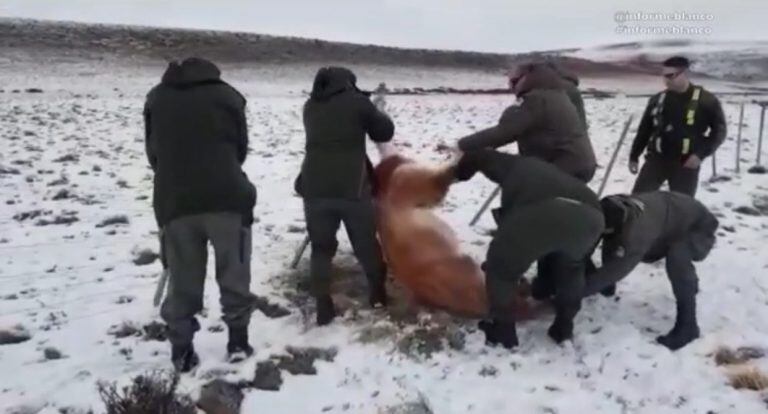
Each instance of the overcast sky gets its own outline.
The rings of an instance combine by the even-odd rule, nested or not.
[[[254,0],[0,0],[0,16],[93,22],[136,24],[154,26],[233,30],[395,46],[506,52],[516,52],[590,46],[629,41],[684,37],[703,39],[768,40],[768,0],[706,0],[692,1],[652,0],[630,0],[618,2],[613,0],[281,0],[274,1]],[[617,34],[616,12],[682,12],[699,15],[712,20],[698,21],[630,21],[622,23],[632,34]],[[678,36],[638,33],[637,25],[659,27],[684,26],[705,34]]]

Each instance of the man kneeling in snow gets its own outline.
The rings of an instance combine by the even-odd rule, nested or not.
[[[602,253],[604,266],[588,277],[586,296],[609,288],[626,276],[641,262],[652,263],[666,257],[666,268],[677,304],[677,313],[675,325],[669,333],[657,338],[657,342],[673,350],[679,349],[700,336],[696,318],[696,295],[698,291],[698,279],[693,262],[705,259],[715,243],[715,233],[719,223],[715,216],[702,204],[691,197],[679,193],[658,191],[634,195],[614,195],[603,198],[601,202],[606,222]]]

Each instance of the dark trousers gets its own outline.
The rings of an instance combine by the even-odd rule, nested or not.
[[[220,291],[220,302],[225,323],[232,328],[243,327],[249,324],[252,311],[253,296],[250,291],[250,281],[251,235],[250,228],[244,227],[241,214],[227,213],[211,213],[183,217],[172,221],[163,228],[163,247],[170,273],[168,294],[161,308],[161,315],[169,327],[169,339],[173,345],[185,345],[191,343],[195,332],[200,328],[194,315],[202,310],[204,287],[208,255],[208,241],[212,244],[215,257],[216,278]]]
[[[632,191],[633,194],[655,191],[659,190],[662,185],[667,181],[671,191],[682,193],[694,197],[697,190],[700,168],[692,169],[684,167],[682,163],[678,160],[667,160],[656,154],[647,154],[646,160],[641,169]]]
[[[506,213],[489,247],[485,263],[486,275],[486,285],[491,317],[503,321],[514,321],[513,302],[519,280],[533,262],[546,257],[547,274],[551,276],[555,289],[555,301],[557,317],[572,320],[580,308],[585,282],[585,259],[599,238],[604,228],[603,215],[598,209],[575,202],[556,199],[534,204]]]
[[[671,284],[672,290],[676,301],[677,313],[675,326],[680,328],[687,327],[697,327],[696,312],[696,295],[698,292],[698,277],[693,262],[692,248],[691,241],[686,239],[672,244],[669,248],[666,255],[666,271]]]
[[[346,199],[305,199],[304,206],[307,229],[311,243],[310,286],[311,293],[316,297],[330,294],[332,260],[335,255],[338,245],[336,235],[340,225],[343,222],[354,252],[366,275],[370,289],[379,288],[385,281],[386,269],[377,237],[374,203],[371,199],[352,200]]]
[[[718,223],[713,217],[712,220],[703,222],[685,237],[670,244],[666,252],[666,271],[671,284],[677,307],[676,327],[697,327],[696,312],[696,296],[699,290],[699,280],[693,262],[698,262],[703,260],[708,256],[714,245]]]

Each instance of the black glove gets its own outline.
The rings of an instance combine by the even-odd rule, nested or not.
[[[457,181],[467,181],[473,177],[480,169],[480,165],[479,158],[475,152],[466,152],[461,157],[453,170]]]

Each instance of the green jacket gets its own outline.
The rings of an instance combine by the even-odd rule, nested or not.
[[[146,150],[148,160],[154,172],[154,186],[153,205],[159,226],[182,216],[215,212],[232,212],[244,214],[244,224],[249,225],[254,221],[252,211],[256,201],[256,189],[240,168],[246,157],[248,140],[245,110],[246,100],[238,91],[220,79],[220,71],[214,64],[204,59],[191,58],[180,63],[171,63],[162,78],[162,82],[149,92],[144,109]]]
[[[331,67],[321,69],[316,77],[311,95],[304,107],[303,119],[306,134],[305,157],[302,164],[300,179],[296,182],[296,190],[305,198],[335,198],[356,199],[370,196],[372,191],[372,167],[366,155],[366,135],[376,143],[389,142],[394,134],[394,125],[390,118],[374,106],[367,94],[356,88],[356,76],[347,68]]]
[[[681,242],[688,243],[692,261],[700,261],[707,257],[716,242],[716,231],[719,225],[717,218],[700,202],[689,196],[680,193],[658,191],[634,195],[615,195],[606,197],[601,201],[609,233],[604,236],[602,252],[603,267],[599,269],[591,276],[587,292],[593,294],[617,282],[625,277],[641,262],[652,263],[665,257],[671,245]]]
[[[585,129],[585,124],[563,87],[563,82],[555,72],[545,67],[539,67],[535,73],[527,75],[528,89],[522,93],[522,105],[512,106],[505,110],[496,126],[483,130],[461,139],[458,145],[463,152],[483,148],[496,148],[517,141],[520,155],[535,157],[555,165],[568,174],[587,182],[593,177],[597,165],[595,155]]]
[[[726,139],[727,131],[727,122],[720,102],[712,93],[697,85],[692,84],[684,93],[669,91],[660,92],[649,99],[631,148],[630,161],[637,162],[644,151],[659,155],[666,159],[683,161],[689,154],[696,154],[701,160],[713,154]],[[687,125],[687,115],[689,110],[693,110],[693,125]],[[694,106],[694,96],[696,89],[700,89],[698,101]],[[689,148],[684,148],[684,138],[690,138]],[[659,104],[663,94],[664,100]]]
[[[475,173],[480,172],[490,180],[499,185],[501,189],[501,207],[499,212],[502,216],[511,213],[517,209],[535,204],[539,202],[559,198],[569,199],[592,207],[597,210],[601,209],[597,195],[583,182],[576,178],[567,174],[550,164],[539,159],[510,154],[488,149],[483,149],[466,152],[462,157],[455,168],[456,178],[461,181],[465,181],[472,177]]]

